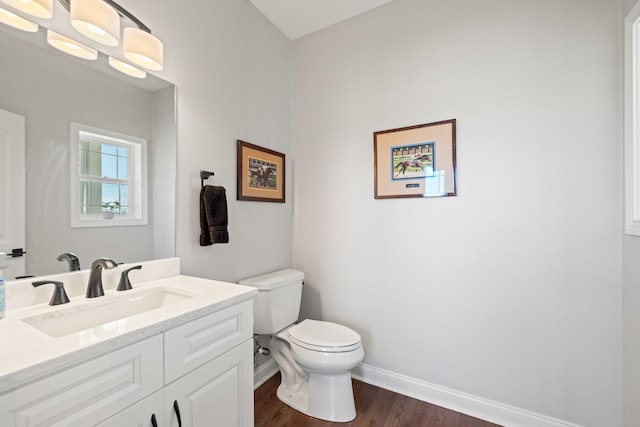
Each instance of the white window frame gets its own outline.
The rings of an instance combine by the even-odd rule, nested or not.
[[[625,161],[624,165],[625,175],[625,234],[640,236],[640,149],[639,120],[640,110],[639,106],[640,92],[640,2],[638,2],[625,19],[624,86],[624,117]]]
[[[148,224],[147,173],[147,140],[142,138],[132,136],[79,123],[71,122],[70,154],[71,198],[71,228],[126,226],[139,226]],[[129,206],[127,215],[117,215],[111,219],[104,219],[101,214],[81,214],[80,193],[81,183],[79,170],[80,146],[80,138],[81,132],[100,139],[117,143],[135,144],[139,148],[134,156],[140,156],[140,167],[133,167],[133,188],[128,189]]]

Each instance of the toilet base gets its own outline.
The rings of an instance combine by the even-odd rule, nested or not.
[[[295,387],[299,390],[288,390],[284,382],[277,388],[277,397],[285,404],[309,416],[323,420],[334,422],[349,422],[356,418],[356,413],[350,372],[339,374],[326,375],[309,372],[308,381],[303,387]]]

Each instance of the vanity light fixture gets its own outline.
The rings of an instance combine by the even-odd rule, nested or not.
[[[36,32],[39,28],[38,24],[35,23],[19,16],[0,7],[0,22],[17,29],[29,32]]]
[[[63,52],[84,59],[93,60],[97,59],[97,50],[96,50],[74,40],[65,36],[50,30],[47,30],[47,41],[50,45]]]
[[[158,71],[163,69],[164,48],[162,42],[152,34],[150,29],[124,8],[112,0],[57,0],[69,12],[72,26],[83,35],[97,42],[111,47],[118,46],[120,41],[120,27],[124,27],[122,37],[124,57],[133,64],[149,70]],[[47,42],[52,46],[68,54],[85,59],[96,60],[98,50],[51,30],[47,30]],[[5,3],[23,12],[42,18],[51,18],[53,10],[53,0],[0,0]],[[0,21],[13,27],[33,32],[37,31],[38,25],[12,13],[0,8]],[[146,72],[126,63],[109,56],[109,64],[117,70],[134,77],[141,78],[146,77]]]
[[[108,62],[110,66],[119,71],[130,76],[137,78],[146,78],[146,72],[135,67],[127,63],[112,57],[109,57]]]
[[[72,26],[83,35],[99,43],[109,46],[118,46],[120,37],[120,17],[117,11],[103,0],[72,0],[70,4],[70,17]]]
[[[40,18],[48,19],[52,17],[53,9],[53,0],[0,0],[4,3],[9,5],[16,9],[33,16]]]
[[[136,64],[147,69],[157,71],[163,69],[163,46],[162,42],[150,33],[138,28],[130,27],[126,27],[123,33],[123,49],[124,55],[127,59]]]
[[[94,40],[109,46],[117,46],[119,42],[119,28],[124,27],[122,37],[124,58],[139,66],[151,70],[158,71],[163,69],[163,43],[157,38],[151,34],[151,30],[132,14],[113,0],[58,0],[71,14],[72,25],[84,35]],[[117,22],[118,30],[115,30],[114,15],[118,17]],[[0,0],[1,1],[21,1],[19,0]]]

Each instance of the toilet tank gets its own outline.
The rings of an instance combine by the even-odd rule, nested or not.
[[[254,334],[273,334],[296,322],[298,318],[300,309],[302,286],[305,277],[303,272],[291,269],[281,270],[241,280],[239,284],[258,288],[258,294],[254,298]]]

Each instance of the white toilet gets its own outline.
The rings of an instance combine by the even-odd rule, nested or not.
[[[360,335],[347,327],[331,322],[308,320],[295,324],[299,314],[304,273],[290,269],[286,269],[242,280],[238,283],[243,285],[256,287],[259,291],[254,300],[254,333],[271,335],[270,348],[272,356],[280,368],[282,380],[277,392],[278,398],[291,407],[307,415],[320,419],[335,422],[347,422],[353,420],[356,415],[350,371],[362,361],[364,356]]]

